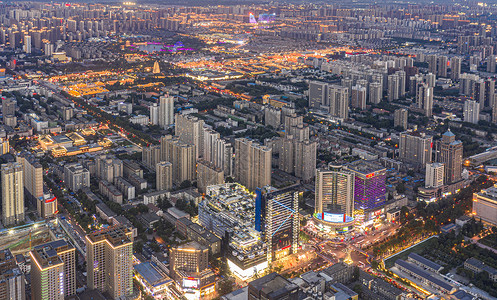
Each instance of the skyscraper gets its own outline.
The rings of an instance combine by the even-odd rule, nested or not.
[[[159,125],[159,106],[156,104],[158,103],[153,103],[149,108],[150,119],[150,123],[153,125]]]
[[[428,84],[424,83],[418,86],[417,95],[416,94],[418,107],[423,109],[424,111],[425,116],[430,117],[432,116],[433,106],[433,87],[430,87]]]
[[[369,102],[375,104],[376,104],[380,103],[383,97],[383,91],[381,83],[377,82],[374,82],[369,85]]]
[[[459,79],[461,72],[461,65],[462,59],[459,57],[452,57],[450,60],[451,73],[451,77],[452,81],[456,82],[460,80]]]
[[[469,99],[464,102],[463,117],[464,121],[470,123],[477,124],[479,120],[480,107],[480,103],[476,102],[478,101],[470,100]]]
[[[461,141],[455,139],[455,135],[449,130],[442,135],[442,140],[437,142],[436,157],[437,162],[444,163],[444,173],[445,171],[444,180],[445,184],[453,183],[461,180],[462,176],[462,165],[463,149],[463,145]]]
[[[17,266],[16,261],[14,256],[9,249],[0,250],[0,299],[19,300],[26,300],[25,293],[26,289],[25,284],[25,276],[19,267]]]
[[[388,101],[391,101],[399,99],[400,93],[400,79],[398,75],[396,74],[390,74],[392,75],[388,75]]]
[[[33,201],[43,196],[43,167],[35,157],[30,153],[26,152],[22,152],[17,158],[17,162],[21,163],[23,167],[23,181],[27,199]],[[41,208],[38,208],[39,213]]]
[[[197,159],[203,155],[204,147],[204,136],[203,138],[204,131],[203,129],[204,125],[204,121],[194,116],[190,115],[183,115],[180,114],[176,115],[175,128],[175,135],[179,137],[180,141],[184,143],[194,145],[196,150],[195,155],[195,159]]]
[[[76,257],[75,248],[64,240],[58,240],[41,245],[35,246],[30,255],[32,261],[31,272],[31,292],[33,300],[42,300],[49,299],[62,300],[66,297],[71,296],[76,294]]]
[[[158,122],[161,127],[165,129],[169,127],[170,125],[174,124],[174,97],[172,96],[160,96],[159,103],[159,122]]]
[[[2,224],[6,226],[18,223],[24,221],[25,214],[24,207],[24,197],[23,174],[22,165],[19,163],[9,163],[5,164],[2,164],[1,169],[2,199]]]
[[[400,134],[399,145],[399,157],[402,161],[414,164],[420,167],[424,167],[428,163],[432,162],[432,147],[433,139],[431,136],[427,136],[426,134],[415,131],[407,131]]]
[[[170,190],[172,187],[172,163],[165,161],[163,161],[156,164],[156,190],[160,191],[165,190]]]
[[[354,173],[343,169],[341,166],[330,166],[330,170],[323,170],[319,169],[316,171],[315,188],[315,214],[325,213],[342,214],[349,216],[354,216],[354,193],[355,177]]]
[[[408,110],[406,109],[398,109],[394,111],[394,126],[397,127],[399,126],[402,127],[405,131],[408,127]]]
[[[440,77],[447,77],[448,59],[446,56],[439,56],[438,58],[437,65],[438,63],[437,70],[437,71],[436,75]]]
[[[366,109],[366,102],[367,90],[364,86],[356,85],[352,87],[351,98],[352,98],[351,103],[351,107],[358,108],[362,110]]]
[[[271,184],[271,160],[272,150],[269,148],[252,141],[245,138],[239,138],[235,140],[235,170],[234,174],[236,179],[250,190],[254,190],[258,187],[263,187]]]
[[[300,229],[299,210],[299,192],[293,187],[289,187],[281,190],[277,190],[270,187],[261,188],[256,189],[256,203],[255,216],[256,230],[263,232],[265,241],[267,246],[267,257],[268,263],[288,255],[292,253],[296,253],[298,249],[298,238]]]
[[[331,116],[336,117],[343,119],[348,119],[349,101],[349,88],[345,87],[333,85],[329,85],[328,88],[328,102],[329,112]]]
[[[426,164],[425,185],[426,188],[437,188],[443,186],[444,182],[444,164],[440,163],[429,163],[431,164]]]
[[[114,299],[131,295],[133,291],[132,271],[133,271],[132,261],[133,241],[132,232],[128,230],[125,226],[113,226],[92,233],[86,236],[87,266],[87,284],[89,289],[96,289],[103,293],[107,293]]]

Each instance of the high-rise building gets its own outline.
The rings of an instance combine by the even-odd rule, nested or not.
[[[386,169],[382,166],[370,161],[358,160],[345,165],[344,166],[343,170],[352,172],[355,176],[354,191],[354,217],[360,221],[368,221],[372,219],[376,216],[375,213],[382,208],[385,203],[387,195],[385,181],[386,183]]]
[[[388,95],[388,101],[392,102],[391,101],[399,99],[400,95],[400,77],[396,74],[390,74],[392,75],[388,75],[388,88],[387,93],[388,91],[387,97]]]
[[[203,159],[208,162],[212,163],[216,168],[221,168],[223,171],[225,176],[232,176],[233,170],[233,148],[231,144],[220,137],[220,134],[213,130],[204,128],[204,144]]]
[[[172,187],[172,163],[165,161],[163,161],[156,164],[156,190],[160,191],[165,190],[170,190]]]
[[[259,187],[256,191],[255,218],[255,224],[256,230],[263,232],[267,248],[267,259],[268,263],[297,252],[300,227],[299,213],[299,193],[294,187],[290,187],[280,190],[275,189],[268,186],[261,189]]]
[[[200,160],[197,164],[197,187],[200,193],[206,193],[206,188],[211,185],[216,185],[224,183],[224,173],[222,169],[216,167],[211,163],[204,160]]]
[[[30,153],[26,152],[22,152],[17,158],[17,162],[21,163],[23,167],[23,180],[26,198],[33,201],[43,196],[43,167],[35,157]],[[38,212],[40,212],[40,208],[38,208]]]
[[[151,145],[148,147],[143,147],[142,150],[142,161],[144,165],[152,169],[154,169],[157,163],[158,163],[163,160],[168,160],[162,157],[163,152],[162,148],[165,146],[162,144],[160,145]]]
[[[24,221],[25,214],[24,205],[24,195],[23,174],[22,165],[19,163],[9,163],[5,164],[2,164],[1,169],[2,200],[2,224],[6,226],[19,223]]]
[[[150,123],[153,125],[159,125],[159,106],[156,104],[158,103],[153,103],[149,108],[150,119]]]
[[[433,106],[433,87],[430,87],[428,84],[424,83],[418,86],[417,95],[416,95],[418,107],[423,109],[424,111],[425,116],[430,117],[432,116]]]
[[[480,107],[480,103],[476,102],[478,101],[470,100],[469,99],[464,102],[463,117],[464,121],[470,123],[477,124],[479,120]]]
[[[494,106],[495,96],[495,81],[493,78],[489,78],[485,80],[485,91],[483,108],[481,102],[480,105],[480,112],[484,108],[490,107],[490,108]]]
[[[431,136],[427,136],[426,134],[415,131],[408,131],[400,133],[399,144],[399,157],[402,161],[414,164],[420,167],[424,167],[427,163],[431,163],[432,159],[432,149],[433,139]]]
[[[26,289],[25,286],[25,278],[24,274],[18,266],[14,256],[9,249],[0,250],[0,299],[19,300],[26,300],[25,293]]]
[[[235,170],[234,174],[236,179],[250,190],[254,190],[258,187],[263,187],[271,184],[271,162],[272,150],[269,148],[252,141],[245,138],[237,138],[235,141]]]
[[[161,157],[163,161],[168,161],[172,163],[172,179],[174,184],[181,184],[184,180],[192,181],[196,179],[196,158],[195,160],[196,147],[191,144],[187,144],[183,142],[177,137],[166,135],[161,140]]]
[[[71,163],[64,166],[64,183],[69,189],[73,191],[77,191],[85,187],[90,187],[90,174],[88,170],[84,168],[81,164],[77,163]]]
[[[472,212],[475,218],[479,219],[486,223],[497,226],[497,185],[484,189],[479,192],[473,194],[473,205]]]
[[[23,50],[25,53],[30,54],[31,54],[32,50],[32,40],[30,35],[25,35],[24,37]]]
[[[315,176],[316,163],[317,143],[309,140],[308,139],[302,140],[295,138],[291,135],[288,135],[284,138],[280,139],[277,141],[279,157],[278,164],[278,168],[286,173],[293,174],[305,181],[311,180]]]
[[[490,55],[487,59],[487,67],[486,71],[491,73],[495,73],[496,71],[497,60],[497,56],[493,55]]]
[[[175,135],[178,136],[181,142],[195,146],[195,159],[197,159],[203,155],[204,147],[203,148],[204,140],[203,136],[204,132],[203,128],[204,126],[204,121],[194,116],[190,115],[186,115],[176,114],[175,131]]]
[[[399,109],[395,110],[394,115],[394,126],[397,127],[401,127],[405,130],[407,130],[408,126],[408,111],[409,110],[401,108],[403,109]]]
[[[455,139],[455,135],[449,130],[442,135],[442,140],[437,142],[436,157],[436,161],[444,164],[444,170],[445,174],[444,179],[444,183],[447,184],[453,183],[459,181],[462,177],[462,165],[463,149],[463,145],[461,141]]]
[[[95,289],[103,293],[107,293],[113,299],[129,296],[133,293],[133,279],[132,274],[133,268],[132,264],[133,258],[133,242],[132,231],[128,230],[125,226],[113,226],[92,233],[86,236],[87,285],[90,290]]]
[[[322,170],[318,169],[316,172],[315,187],[315,213],[318,214],[326,213],[337,214],[342,214],[348,216],[354,216],[354,192],[355,176],[353,172],[343,170],[341,166],[330,166],[330,170]]]
[[[159,113],[158,118],[159,116],[158,122],[159,126],[160,126],[165,129],[169,127],[170,125],[174,124],[174,97],[172,96],[160,96],[159,101]]]
[[[448,58],[445,56],[439,56],[437,61],[438,67],[437,65],[437,70],[436,75],[440,77],[447,77],[448,62]]]
[[[366,109],[366,102],[367,90],[364,86],[356,85],[352,87],[351,98],[351,107],[358,108],[362,110]]]
[[[111,155],[101,155],[96,158],[96,173],[99,178],[107,181],[113,183],[117,177],[123,177],[123,162],[119,159],[118,159]]]
[[[443,186],[444,182],[444,164],[440,163],[428,163],[430,164],[426,164],[425,185],[426,188],[437,188]]]
[[[16,106],[16,102],[13,100],[9,98],[2,97],[2,116],[4,117],[10,115],[15,115]]]
[[[282,115],[281,109],[268,105],[264,108],[264,124],[267,126],[271,126],[275,129],[278,129],[281,124],[281,113]]]
[[[327,102],[328,94],[328,84],[324,82],[312,81],[309,84],[309,107],[319,109],[321,109],[321,106],[326,104],[325,103]]]
[[[347,87],[332,85],[328,85],[328,102],[329,112],[331,116],[343,119],[348,119],[349,107],[349,90]]]
[[[461,64],[462,60],[461,57],[453,57],[450,59],[451,77],[452,81],[456,82],[460,80],[459,79],[461,72]]]
[[[31,268],[31,292],[33,300],[42,300],[49,299],[62,300],[66,297],[71,296],[76,294],[76,257],[75,248],[70,244],[64,240],[58,240],[41,245],[35,246],[30,255],[32,261]]]
[[[383,97],[383,91],[382,84],[378,82],[374,82],[369,85],[369,102],[375,104],[376,104],[380,103]]]
[[[436,74],[437,72],[437,56],[435,55],[426,55],[425,60],[428,64],[428,71],[431,73]]]

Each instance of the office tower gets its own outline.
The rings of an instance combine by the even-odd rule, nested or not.
[[[2,200],[2,222],[3,226],[13,225],[24,221],[24,217],[25,213],[24,208],[24,192],[22,163],[8,163],[6,164],[2,164],[1,169]]]
[[[447,77],[448,59],[446,56],[439,56],[438,59],[438,63],[436,75],[440,77]]]
[[[426,55],[425,60],[428,64],[428,72],[435,74],[437,73],[437,56],[435,55]]]
[[[25,282],[25,277],[23,273],[17,264],[14,256],[9,249],[0,250],[0,299],[19,300],[25,300],[25,289],[26,291]]]
[[[452,81],[456,82],[460,80],[459,79],[461,72],[461,64],[462,60],[461,57],[452,57],[450,60],[451,73],[451,77]]]
[[[158,122],[159,126],[160,126],[165,129],[169,127],[170,125],[174,124],[174,97],[172,96],[160,96],[159,101],[159,118]]]
[[[193,241],[186,244],[175,246],[170,249],[170,253],[169,276],[185,289],[201,290],[213,283],[215,275],[208,266],[209,248]]]
[[[368,221],[375,217],[375,213],[383,206],[386,200],[387,193],[385,184],[386,180],[386,169],[380,165],[373,162],[362,160],[358,160],[343,166],[343,170],[353,172],[355,177],[354,190],[354,216],[356,220],[363,221]]]
[[[250,190],[254,190],[258,187],[263,187],[271,184],[271,162],[272,150],[269,148],[252,141],[245,138],[237,138],[235,141],[235,170],[234,174],[236,179]]]
[[[160,191],[165,190],[170,190],[172,187],[172,163],[165,161],[163,161],[156,164],[156,190]]]
[[[197,187],[200,193],[205,193],[207,187],[211,185],[216,185],[224,183],[224,173],[222,169],[214,166],[214,164],[201,159],[197,164]]]
[[[481,104],[476,101],[472,100],[466,100],[464,103],[463,116],[463,120],[470,123],[477,124],[479,120],[480,105]]]
[[[433,87],[429,87],[428,84],[424,83],[418,86],[417,101],[418,107],[423,109],[424,111],[425,116],[430,117],[432,116],[433,106]]]
[[[433,138],[422,133],[415,131],[408,131],[400,133],[399,144],[399,157],[402,161],[414,164],[420,167],[428,163],[431,163],[432,157],[432,146]]]
[[[150,119],[150,123],[153,125],[159,125],[159,106],[156,104],[158,103],[153,103],[149,108]]]
[[[75,192],[85,187],[90,187],[90,174],[88,170],[84,168],[81,164],[77,163],[69,163],[64,166],[64,182],[67,187],[71,190]]]
[[[267,259],[269,264],[273,261],[297,252],[300,227],[299,213],[299,193],[294,186],[279,190],[269,187],[261,188],[256,189],[255,220],[255,229],[263,233],[267,249]]]
[[[393,75],[388,75],[388,101],[392,102],[391,101],[399,99],[400,93],[399,89],[400,87],[400,77],[396,74],[391,74]]]
[[[28,152],[22,152],[17,158],[18,163],[22,164],[23,168],[23,180],[26,198],[33,201],[43,196],[43,167],[39,162],[34,156],[34,155]],[[40,207],[37,211],[40,212]]]
[[[355,177],[354,173],[343,169],[341,166],[330,166],[330,170],[323,170],[319,169],[316,171],[315,188],[315,213],[318,214],[328,213],[335,214],[341,214],[352,217],[354,214],[354,191]]]
[[[96,173],[99,178],[107,181],[113,183],[116,177],[123,177],[123,162],[119,159],[118,159],[111,155],[101,155],[96,158]]]
[[[274,129],[278,129],[281,124],[281,121],[282,113],[281,109],[267,105],[264,109],[264,123],[266,126],[270,126],[274,128]]]
[[[295,300],[299,299],[299,289],[298,285],[285,278],[277,273],[273,272],[263,277],[256,279],[252,281],[248,284],[248,299],[255,300],[275,299],[276,300]]]
[[[402,127],[404,131],[405,130],[408,128],[408,110],[406,109],[398,109],[394,111],[394,126],[397,127]]]
[[[352,87],[351,98],[352,98],[351,103],[351,107],[358,108],[362,110],[366,109],[366,101],[367,91],[365,87],[363,86],[356,85]]]
[[[142,150],[142,161],[144,165],[151,169],[155,168],[156,164],[165,159],[163,159],[162,154],[162,149],[163,145],[162,144],[160,145],[151,145],[148,147],[143,147]]]
[[[492,78],[487,78],[485,81],[485,90],[484,103],[484,107],[482,107],[480,102],[480,111],[484,108],[491,107],[489,108],[493,107],[495,98],[495,80]]]
[[[329,85],[328,88],[328,102],[329,112],[331,116],[336,117],[343,119],[348,119],[349,101],[349,89],[345,87],[333,85]]]
[[[131,295],[133,291],[132,273],[133,269],[132,263],[133,259],[133,241],[132,232],[125,227],[120,225],[106,228],[92,233],[86,236],[86,244],[87,280],[88,290],[96,289],[103,293],[107,293],[113,300]]]
[[[455,139],[455,135],[449,130],[442,135],[442,140],[437,142],[436,161],[444,164],[444,173],[445,171],[444,179],[444,183],[447,184],[453,183],[461,180],[462,168],[463,146],[461,141]]]
[[[32,46],[31,37],[32,36],[26,35],[24,37],[23,51],[28,54],[31,54],[32,50]]]
[[[473,194],[473,206],[472,210],[473,216],[477,219],[481,220],[486,223],[490,224],[493,226],[497,226],[497,185],[484,189],[479,192]]]
[[[4,117],[10,115],[15,115],[16,106],[16,102],[13,100],[9,98],[6,98],[2,97],[2,116]]]
[[[428,163],[430,164],[426,164],[425,183],[425,187],[428,188],[437,188],[443,186],[444,182],[444,164],[440,163]]]
[[[495,73],[496,71],[496,66],[497,56],[493,55],[492,55],[487,58],[487,67],[486,71],[491,73]]]
[[[324,82],[312,81],[309,84],[309,106],[310,108],[321,109],[321,106],[325,104],[327,102],[328,94],[328,84]]]
[[[380,103],[383,97],[383,91],[382,84],[378,82],[374,82],[369,85],[369,102],[375,104],[376,104]]]
[[[161,157],[163,161],[168,161],[172,163],[173,170],[172,171],[172,179],[174,184],[180,184],[185,180],[192,181],[196,179],[196,161],[195,157],[196,149],[194,145],[183,143],[178,137],[174,137],[167,135],[162,138],[161,143]]]
[[[64,240],[58,240],[41,245],[36,246],[30,252],[30,256],[33,263],[31,265],[31,292],[33,300],[40,300],[51,299],[62,300],[68,297],[76,294],[76,255],[75,248],[70,244]]]
[[[176,115],[175,130],[175,135],[179,137],[180,141],[184,143],[194,145],[195,147],[195,159],[198,159],[203,153],[203,145],[204,139],[203,135],[204,131],[203,129],[204,125],[204,121],[194,116],[190,115],[183,115],[179,114]]]

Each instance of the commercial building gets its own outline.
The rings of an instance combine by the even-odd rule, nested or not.
[[[298,286],[282,276],[278,274],[273,272],[265,276],[250,282],[248,286],[248,299],[271,300],[295,300],[299,299],[299,290]]]
[[[23,170],[22,164],[18,163],[9,163],[5,164],[2,164],[1,169],[2,200],[2,222],[3,226],[7,226],[19,223],[24,221],[25,213],[24,205]]]
[[[90,174],[88,170],[84,168],[81,164],[77,163],[71,163],[64,166],[64,183],[69,189],[73,191],[77,191],[85,187],[90,187]]]
[[[25,277],[22,271],[18,266],[15,258],[9,249],[5,249],[0,251],[0,299],[19,300],[25,300]]]
[[[54,216],[58,211],[57,205],[58,203],[57,198],[47,189],[46,189],[42,196],[37,199],[37,205],[38,213],[41,218],[49,218]]]
[[[238,182],[245,186],[250,190],[254,190],[258,187],[263,187],[271,184],[271,162],[272,150],[269,148],[252,141],[245,138],[237,138],[235,141],[235,170],[234,175]]]
[[[426,164],[425,183],[425,188],[437,188],[443,186],[444,182],[444,164],[440,163],[429,163],[431,164]]]
[[[386,177],[386,169],[380,165],[373,162],[362,160],[358,160],[345,165],[343,170],[353,172],[355,177],[354,192],[354,218],[364,221],[370,221],[377,216],[382,215],[384,212],[382,207],[385,203],[387,194],[385,185]]]
[[[473,214],[476,218],[481,220],[494,226],[497,226],[497,185],[484,189],[479,192],[473,194]]]
[[[453,183],[461,180],[462,178],[463,147],[463,143],[459,140],[455,139],[455,135],[449,130],[442,135],[442,139],[436,143],[436,161],[444,164],[444,173],[445,171],[444,179],[444,183],[447,184]]]
[[[163,161],[156,164],[156,190],[160,191],[163,190],[168,190],[172,189],[172,172],[173,166],[172,168],[172,163],[165,161]]]
[[[200,224],[223,240],[225,253],[225,257],[227,258],[228,266],[235,276],[243,280],[247,280],[251,278],[256,274],[264,272],[268,266],[266,251],[266,246],[260,232],[255,229],[255,195],[247,190],[244,186],[236,183],[229,183],[215,186],[208,186],[205,198],[199,205],[199,214],[198,219]]]
[[[424,167],[427,163],[431,163],[432,159],[432,152],[433,138],[423,133],[416,131],[408,131],[400,133],[399,150],[399,158],[403,161],[415,165],[420,168]]]
[[[421,256],[416,253],[413,252],[408,255],[408,262],[414,263],[415,264],[421,267],[426,270],[436,273],[440,272],[443,268],[442,266],[432,261]]]
[[[33,300],[40,300],[49,299],[62,300],[66,297],[71,296],[76,294],[76,257],[75,248],[70,244],[64,240],[58,240],[34,247],[30,254],[32,263],[31,270],[31,292]]]
[[[96,289],[107,294],[113,299],[130,296],[133,292],[132,270],[133,272],[132,261],[133,241],[132,232],[124,226],[113,226],[102,230],[93,232],[86,236],[87,266],[87,284],[89,289]],[[108,275],[113,273],[113,277]]]
[[[158,297],[165,298],[170,294],[169,288],[173,283],[172,279],[167,276],[164,271],[153,262],[144,262],[133,266],[136,280],[142,285],[146,294],[153,297]]]
[[[297,252],[300,228],[299,211],[299,191],[294,187],[290,187],[279,190],[274,189],[270,187],[266,187],[262,189],[256,189],[255,218],[255,229],[263,233],[267,248],[267,259],[268,263],[286,256]]]

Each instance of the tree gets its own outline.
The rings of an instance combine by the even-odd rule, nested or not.
[[[397,193],[402,194],[406,191],[406,188],[404,182],[400,182],[396,187],[396,189]]]

